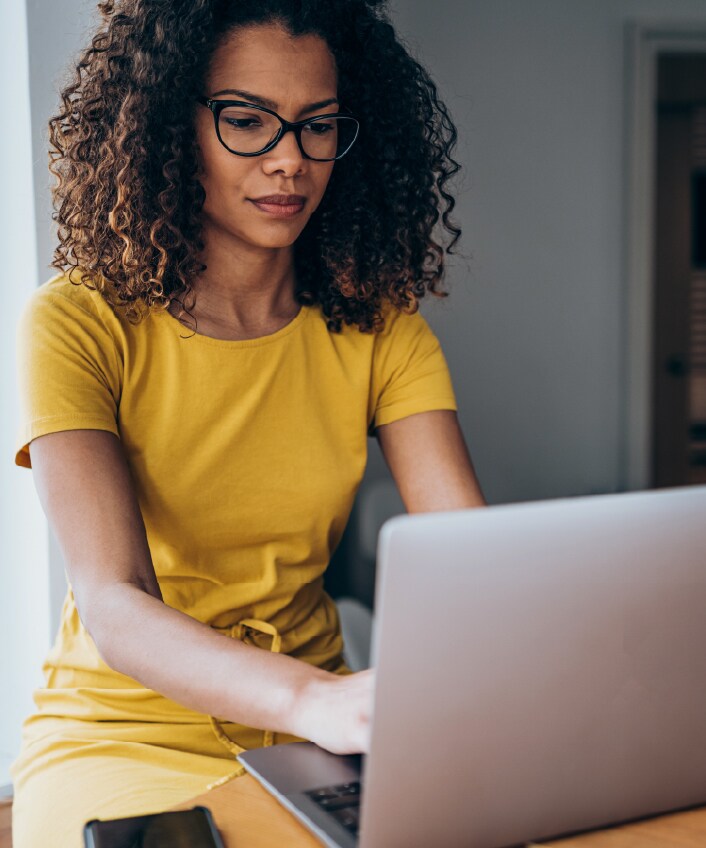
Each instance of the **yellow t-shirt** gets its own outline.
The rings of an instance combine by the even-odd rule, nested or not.
[[[270,622],[282,636],[282,651],[324,668],[339,666],[342,644],[335,606],[323,589],[322,575],[344,531],[367,460],[367,439],[374,427],[429,409],[457,409],[449,371],[438,341],[422,315],[389,311],[384,332],[367,334],[346,325],[340,334],[329,332],[319,306],[306,306],[281,330],[258,339],[227,341],[193,334],[166,311],[154,311],[136,326],[114,311],[100,295],[59,275],[37,288],[27,303],[17,331],[21,414],[15,463],[30,468],[29,441],[49,432],[77,429],[104,429],[119,436],[132,473],[154,567],[165,603],[225,632],[236,622],[250,618]],[[39,710],[88,719],[157,720],[191,712],[106,666],[82,624],[69,586],[56,639],[45,664],[46,687],[34,694]],[[253,642],[269,648],[269,636],[255,632]]]

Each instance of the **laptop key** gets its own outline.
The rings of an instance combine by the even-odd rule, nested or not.
[[[355,807],[350,809],[344,809],[332,811],[331,814],[344,828],[355,834],[357,833],[359,824],[359,809]]]
[[[360,793],[360,789],[359,785],[354,785],[353,784],[339,787],[339,793],[341,796],[354,797],[358,796]]]
[[[338,793],[334,787],[327,787],[319,789],[306,791],[306,794],[310,796],[313,800],[318,801],[325,799],[337,797]]]
[[[345,808],[357,807],[359,804],[359,798],[345,795],[334,798],[327,798],[318,800],[317,802],[320,807],[328,811],[337,810]]]
[[[335,787],[340,793],[351,792],[360,793],[360,784],[359,780],[354,782],[340,784]]]

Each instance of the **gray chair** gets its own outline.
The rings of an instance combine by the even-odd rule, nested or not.
[[[369,667],[373,624],[372,608],[374,596],[376,565],[377,542],[380,529],[385,521],[394,516],[405,513],[405,508],[392,478],[362,483],[351,518],[351,533],[348,540],[347,579],[350,595],[337,598],[344,643],[344,657],[351,670],[356,671]]]

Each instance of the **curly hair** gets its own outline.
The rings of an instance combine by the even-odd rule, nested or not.
[[[336,164],[322,201],[294,245],[296,300],[305,305],[320,304],[330,331],[340,332],[342,323],[357,324],[361,332],[383,329],[383,302],[412,313],[425,293],[448,297],[440,288],[446,253],[451,253],[461,233],[451,217],[455,202],[447,184],[460,167],[451,156],[458,134],[429,74],[410,54],[394,31],[381,0],[103,0],[99,26],[60,93],[61,109],[49,122],[49,169],[56,178],[52,193],[59,238],[51,265],[75,282],[96,290],[134,324],[151,308],[164,308],[192,291],[190,281],[204,271],[200,216],[206,194],[199,180],[194,104],[202,89],[215,45],[235,28],[258,23],[279,23],[292,35],[316,34],[325,40],[338,66],[339,98],[361,121],[360,137],[348,155]]]

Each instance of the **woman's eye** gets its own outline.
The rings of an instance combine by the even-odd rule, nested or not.
[[[334,130],[334,123],[329,123],[317,122],[319,123],[311,124],[307,125],[305,129],[310,132],[316,135],[324,135]]]
[[[225,120],[230,127],[237,129],[248,129],[260,126],[260,122],[256,119],[250,118],[238,118],[226,117]]]

